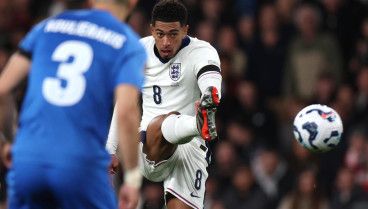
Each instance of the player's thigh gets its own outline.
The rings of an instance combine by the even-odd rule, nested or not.
[[[178,157],[173,165],[174,167],[172,171],[168,177],[164,180],[165,194],[169,193],[192,208],[203,208],[204,197],[205,193],[205,183],[208,177],[207,169],[208,163],[208,148],[203,145],[195,137],[191,142],[187,144],[179,145],[176,153]]]
[[[177,114],[175,115],[181,114],[178,112],[171,112],[169,113],[164,115],[160,115],[152,119],[149,124],[146,131],[143,146],[143,151],[146,155],[146,158],[157,163],[167,159],[175,152],[177,145],[169,143],[169,142],[165,140],[162,133],[161,128],[163,122],[168,116],[172,114]]]
[[[161,182],[165,180],[170,174],[173,171],[171,170],[175,167],[173,165],[178,157],[175,151],[169,159],[158,162],[152,161],[148,159],[146,154],[143,151],[143,143],[140,143],[139,148],[139,166],[142,173],[144,177],[151,181],[156,182]]]
[[[170,193],[167,193],[165,197],[166,201],[166,207],[169,209],[191,209],[192,207],[183,202],[179,199],[174,196]]]
[[[63,168],[52,169],[50,177],[50,181],[53,186],[53,192],[63,208],[69,208],[82,209],[86,208],[107,209],[112,209],[117,208],[117,199],[116,194],[113,189],[111,180],[106,167],[94,167],[82,166],[78,169]]]
[[[8,208],[13,209],[26,208],[57,208],[57,203],[54,198],[49,187],[47,180],[47,168],[44,166],[28,162],[24,163],[14,162],[12,166],[7,175],[8,190],[9,204]]]

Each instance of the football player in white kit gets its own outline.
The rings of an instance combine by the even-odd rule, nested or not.
[[[140,129],[142,136],[142,141],[140,145],[140,165],[142,173],[147,179],[157,182],[163,182],[167,209],[182,208],[203,208],[206,182],[208,174],[206,169],[210,161],[211,153],[208,146],[208,142],[217,138],[215,123],[215,113],[219,104],[221,85],[220,62],[218,53],[209,43],[187,36],[188,28],[186,24],[187,11],[183,4],[176,0],[164,0],[157,3],[153,9],[151,27],[152,36],[142,38],[141,41],[145,47],[148,55],[148,59],[145,72],[146,80],[143,89],[143,114]],[[114,156],[117,146],[116,120],[114,115],[110,129],[106,149]]]

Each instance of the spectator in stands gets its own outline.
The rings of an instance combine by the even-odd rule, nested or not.
[[[260,97],[267,99],[276,99],[281,97],[282,87],[282,80],[284,73],[286,52],[288,41],[284,39],[279,27],[279,19],[274,5],[269,3],[270,4],[265,4],[261,7],[259,17],[259,29],[254,42],[248,53],[248,65],[245,77],[255,83],[259,90]]]
[[[284,197],[280,203],[277,208],[280,209],[329,209],[328,200],[323,194],[322,190],[319,186],[317,179],[317,172],[312,168],[308,168],[301,172],[298,178],[297,184],[295,186],[293,191],[289,193]],[[332,208],[335,209],[337,208]]]
[[[204,209],[209,209],[213,207],[219,199],[219,188],[218,188],[220,183],[217,178],[216,175],[216,173],[212,174],[214,175],[209,176],[206,182],[206,189],[205,198]]]
[[[286,194],[291,190],[293,181],[292,183],[291,178],[286,161],[282,157],[279,153],[274,150],[265,150],[253,161],[251,165],[256,181],[260,186],[267,196],[269,202],[267,208],[270,209],[276,208],[279,202],[283,197]]]
[[[366,66],[361,69],[358,73],[356,79],[357,93],[356,97],[357,96],[356,104],[357,114],[360,115],[360,118],[356,120],[360,120],[360,122],[368,122],[368,66]]]
[[[215,45],[216,37],[216,26],[213,22],[204,20],[203,20],[199,22],[196,28],[196,36],[198,39],[206,41],[212,45]]]
[[[264,104],[258,93],[258,89],[256,85],[251,82],[247,81],[241,81],[237,87],[237,93],[236,97],[231,100],[224,100],[223,104],[224,109],[219,109],[218,113],[219,117],[222,117],[225,122],[235,119],[241,121],[246,125],[253,129],[256,138],[258,142],[265,143],[266,146],[273,146],[275,147],[279,145],[279,141],[277,132],[278,128],[276,121],[276,117],[272,111]],[[266,132],[263,130],[269,130]]]
[[[368,208],[368,195],[361,186],[357,185],[354,181],[354,176],[350,169],[346,167],[341,167],[338,173],[336,180],[336,187],[331,191],[334,191],[330,201],[331,209],[361,209]]]
[[[318,75],[314,94],[313,98],[312,103],[318,104],[322,104],[326,105],[331,106],[331,105],[335,98],[337,87],[336,81],[334,76],[330,73],[323,73],[319,75]]]
[[[239,77],[243,77],[246,67],[247,58],[245,53],[241,50],[236,32],[233,26],[229,25],[226,25],[219,28],[217,40],[217,44],[215,45],[220,53],[226,53],[230,55],[232,63],[231,64],[231,72],[234,76]]]
[[[356,182],[364,188],[367,194],[368,194],[368,141],[366,141],[363,146],[364,146],[364,162],[361,169],[357,172],[355,176],[356,176]]]
[[[226,139],[232,144],[233,144],[237,152],[237,153],[243,162],[250,163],[261,149],[265,147],[266,147],[265,143],[255,136],[254,129],[248,125],[244,123],[245,122],[240,119],[233,119],[228,122],[226,130]]]
[[[311,102],[316,85],[316,82],[319,75],[327,72],[334,76],[338,85],[342,79],[342,57],[339,46],[335,39],[335,37],[330,34],[324,33],[320,30],[321,16],[317,8],[311,5],[303,4],[297,10],[295,18],[299,33],[292,41],[288,53],[284,81],[284,92],[285,94],[299,97],[309,102]]]
[[[6,155],[6,153],[9,153],[10,145],[10,144],[6,139],[2,132],[0,130],[0,209],[6,209],[7,207],[7,189],[6,176],[8,169],[10,165],[10,156]]]
[[[286,39],[291,39],[295,32],[295,27],[293,23],[293,13],[297,4],[297,1],[291,0],[275,0],[275,5],[278,16],[280,26],[280,30],[281,30]]]
[[[142,37],[144,37],[150,35],[151,35],[151,33],[150,29],[146,25],[150,24],[149,23],[148,15],[144,13],[145,12],[139,9],[137,9],[132,12],[128,21],[128,23],[133,29],[136,32]]]
[[[353,56],[347,58],[349,58],[350,59],[348,65],[349,70],[345,73],[349,76],[348,78],[349,84],[353,84],[360,69],[366,66],[368,66],[368,17],[365,17],[360,27],[360,34],[358,39],[352,47],[352,51],[351,52]]]
[[[312,152],[308,150],[302,146],[300,144],[297,140],[293,140],[292,143],[292,150],[291,154],[287,155],[287,160],[288,164],[293,180],[304,170],[307,168],[314,167],[318,167],[320,162],[318,154]]]
[[[226,208],[249,209],[267,209],[268,203],[267,196],[259,186],[256,182],[252,173],[251,169],[247,165],[243,164],[243,165],[238,166],[236,170],[232,179],[231,185],[221,198],[225,204]]]
[[[337,111],[341,118],[345,127],[347,131],[349,126],[349,125],[353,123],[356,117],[358,117],[356,111],[356,97],[355,92],[352,86],[348,84],[344,84],[339,86],[336,93],[336,97],[333,105],[332,105],[336,111]]]
[[[236,151],[234,145],[229,142],[225,140],[220,141],[222,142],[217,143],[215,148],[214,151],[214,162],[208,167],[209,173],[213,173],[216,177],[218,182],[218,191],[220,196],[222,196],[231,182],[231,179],[234,172],[239,163],[239,160],[241,160],[238,156]]]
[[[366,135],[364,134],[363,130],[356,128],[356,129],[352,131],[351,135],[347,138],[348,142],[348,146],[344,159],[344,165],[348,168],[355,174],[361,171],[361,170],[364,166],[365,156],[365,144],[367,144],[368,143],[368,139]]]
[[[222,201],[216,201],[211,205],[210,209],[227,209],[225,205]]]
[[[223,14],[223,9],[224,9],[223,5],[223,1],[217,0],[205,0],[201,1],[201,10],[203,15],[203,19],[210,21],[216,24],[220,24],[221,22],[221,18]]]
[[[143,185],[142,190],[142,194],[140,206],[141,209],[162,209],[165,204],[164,199],[164,193],[162,185],[161,184],[163,183],[148,182],[147,180],[146,184]]]
[[[338,42],[341,47],[343,55],[343,62],[345,68],[347,61],[350,58],[357,38],[358,38],[360,32],[359,29],[363,20],[367,13],[367,8],[363,6],[363,4],[356,0],[323,0],[319,2],[323,3],[322,4],[323,20],[322,24],[325,29],[330,32],[336,35]]]
[[[237,23],[236,28],[239,38],[239,43],[242,50],[243,50],[248,56],[250,52],[249,51],[253,43],[255,38],[255,32],[256,27],[255,17],[254,19],[253,15],[245,14],[240,17],[239,18]]]

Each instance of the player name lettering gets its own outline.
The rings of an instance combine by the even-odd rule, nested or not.
[[[77,21],[61,19],[57,19],[55,20],[50,20],[48,21],[44,30],[47,33],[61,33],[83,37],[95,40],[111,46],[116,49],[121,48],[126,39],[124,35],[105,28],[101,27],[96,24],[86,21]]]

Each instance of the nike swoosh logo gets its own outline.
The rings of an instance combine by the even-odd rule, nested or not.
[[[200,198],[200,197],[196,195],[192,192],[190,195],[192,196],[190,197]]]
[[[322,113],[322,118],[324,118],[324,119],[334,114],[335,113],[331,113],[327,114]]]

